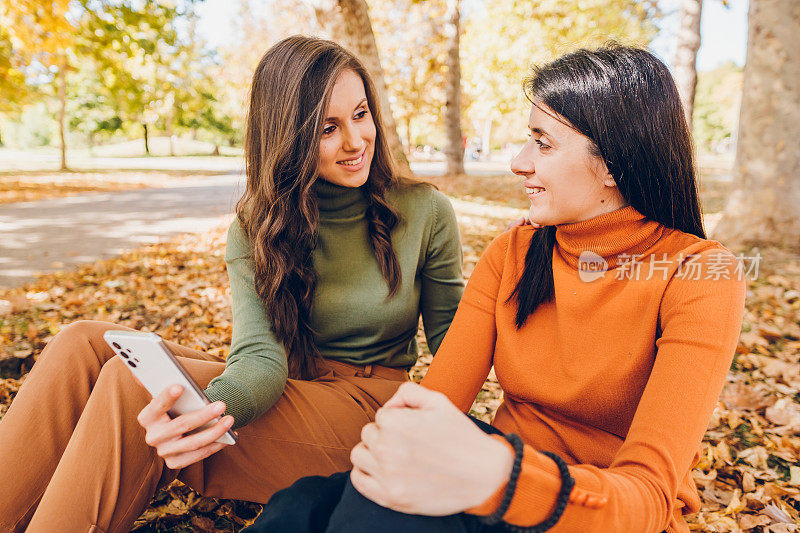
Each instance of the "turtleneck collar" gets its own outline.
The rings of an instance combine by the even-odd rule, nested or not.
[[[617,266],[617,256],[621,254],[639,254],[650,248],[662,235],[666,227],[659,223],[648,219],[631,206],[626,207],[579,222],[557,225],[556,235],[557,249],[564,260],[574,268],[578,268],[580,254],[585,251],[591,251],[603,257],[608,263],[608,269]]]
[[[316,197],[319,211],[320,220],[334,221],[345,221],[363,217],[369,203],[364,194],[363,187],[348,187],[337,185],[327,181],[319,177],[312,186],[312,190]]]

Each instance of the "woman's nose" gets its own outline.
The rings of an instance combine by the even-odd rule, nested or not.
[[[357,127],[350,126],[343,128],[343,149],[347,151],[359,151],[364,147],[365,143]]]
[[[524,176],[525,175],[533,174],[535,172],[534,163],[527,143],[518,154],[512,159],[510,166],[510,170],[515,174]]]

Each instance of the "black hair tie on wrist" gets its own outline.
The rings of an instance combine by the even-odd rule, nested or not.
[[[479,521],[486,525],[491,526],[499,524],[510,506],[515,491],[518,478],[521,470],[521,466],[524,448],[523,442],[519,436],[515,434],[507,434],[503,437],[511,444],[514,449],[515,453],[511,474],[506,486],[506,490],[499,506],[492,514],[486,517],[478,517]]]
[[[503,523],[506,529],[514,533],[544,533],[555,525],[564,513],[571,491],[575,484],[575,480],[571,477],[568,467],[561,457],[549,451],[540,451],[551,458],[557,465],[562,482],[553,514],[542,523],[529,527],[524,527]],[[490,515],[486,517],[478,517],[479,521],[488,526],[493,526],[502,522],[502,518],[509,509],[516,487],[520,472],[524,449],[523,441],[517,434],[508,434],[504,436],[514,449],[515,455],[511,473],[504,496],[498,508]]]
[[[548,456],[556,463],[561,477],[562,483],[556,502],[556,505],[553,513],[548,519],[541,523],[530,527],[524,527],[508,524],[504,524],[507,530],[516,533],[542,533],[547,531],[555,525],[564,513],[568,502],[571,491],[575,484],[575,480],[571,477],[568,466],[561,457],[554,453],[547,451],[541,451],[541,453]]]

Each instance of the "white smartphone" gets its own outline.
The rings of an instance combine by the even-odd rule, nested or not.
[[[114,351],[126,364],[129,369],[154,398],[168,387],[177,384],[183,386],[183,392],[168,414],[173,418],[180,415],[192,412],[207,405],[211,402],[180,364],[161,337],[154,333],[132,331],[110,330],[103,334],[104,339]],[[215,442],[229,444],[236,444],[237,436],[229,430]],[[219,417],[196,429],[193,433],[213,426],[220,419]]]

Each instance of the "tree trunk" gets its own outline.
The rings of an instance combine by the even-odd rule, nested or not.
[[[740,115],[733,189],[722,218],[712,234],[728,246],[740,247],[770,245],[787,248],[800,248],[800,127],[800,31],[800,10],[795,0],[750,0],[747,58],[743,76],[743,93]]]
[[[144,122],[142,123],[144,135],[144,143],[146,155],[150,155],[149,145],[148,132],[148,125]]]
[[[673,70],[675,79],[684,109],[689,128],[691,132],[694,100],[697,80],[696,63],[697,54],[701,43],[701,24],[702,0],[682,0],[680,15],[680,28],[678,34],[677,47],[673,63]]]
[[[446,175],[464,174],[464,156],[463,137],[461,125],[461,92],[460,87],[461,75],[459,55],[460,27],[459,0],[447,0],[447,6],[446,21],[444,27],[444,33],[446,40],[447,57],[446,62],[447,69],[446,88],[446,105],[444,115],[446,142],[445,148],[446,164]]]
[[[353,51],[370,73],[380,100],[381,114],[386,132],[389,148],[396,161],[398,170],[404,175],[413,176],[397,131],[396,121],[393,116],[375,39],[365,0],[317,0],[313,5],[318,22],[330,32],[334,40]]]
[[[66,157],[65,129],[66,121],[66,74],[67,64],[66,57],[62,55],[59,61],[58,84],[59,112],[59,132],[61,155],[61,170],[67,170]]]

